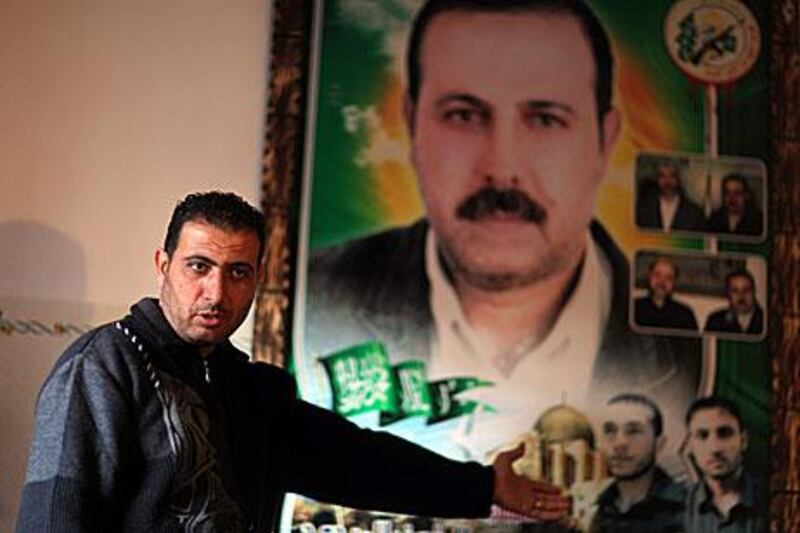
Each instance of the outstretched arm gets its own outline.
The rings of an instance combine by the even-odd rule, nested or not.
[[[500,454],[492,467],[449,460],[426,449],[386,433],[362,429],[341,417],[299,400],[288,419],[290,424],[291,446],[286,467],[288,490],[326,501],[362,508],[431,516],[473,518],[488,516],[493,503],[511,511],[538,520],[554,520],[563,516],[570,504],[558,488],[541,481],[532,481],[513,472],[511,465],[522,453],[522,448]]]

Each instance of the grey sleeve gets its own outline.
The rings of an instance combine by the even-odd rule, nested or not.
[[[127,444],[131,441],[130,396],[109,360],[113,360],[113,354],[99,353],[98,348],[90,342],[80,351],[63,356],[41,390],[37,404],[28,465],[16,527],[17,531],[108,531],[116,529],[111,521],[121,513],[118,508],[120,471],[125,460]],[[105,351],[115,351],[112,343],[105,343]]]

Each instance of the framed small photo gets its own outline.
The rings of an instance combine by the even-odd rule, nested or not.
[[[767,328],[767,313],[764,306],[767,299],[767,266],[763,258],[755,255],[690,253],[648,249],[636,251],[632,276],[630,316],[632,329],[646,332],[695,336],[710,335],[737,340],[756,341],[764,339]]]
[[[766,236],[766,171],[764,163],[757,159],[737,157],[714,158],[688,154],[643,152],[637,155],[634,178],[635,203],[634,212],[635,225],[642,231],[665,234],[693,234],[730,241],[759,242]]]

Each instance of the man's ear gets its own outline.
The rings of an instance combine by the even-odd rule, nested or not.
[[[156,274],[158,292],[160,293],[163,282],[166,275],[169,264],[169,254],[164,250],[160,248],[155,251],[154,258],[154,263]]]
[[[410,138],[413,138],[415,126],[415,115],[416,107],[411,98],[410,94],[406,92],[403,99],[403,114],[408,134]]]
[[[661,453],[665,445],[667,440],[666,435],[662,434],[657,437],[655,442],[656,452],[657,455]]]
[[[601,147],[605,164],[607,162],[620,134],[622,122],[621,115],[618,109],[612,107],[605,115],[602,120],[602,132],[603,136],[601,140],[602,145]]]
[[[743,430],[741,433],[742,443],[742,451],[746,451],[748,444],[748,435],[747,430]]]
[[[266,281],[267,275],[266,271],[267,267],[267,262],[265,257],[262,257],[261,261],[258,262],[256,269],[256,281],[257,285],[260,285]]]

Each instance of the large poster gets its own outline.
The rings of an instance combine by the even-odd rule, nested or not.
[[[645,513],[653,527],[708,527],[712,481],[734,472],[741,486],[765,487],[768,459],[769,359],[766,351],[769,231],[767,224],[767,92],[762,35],[764,8],[732,0],[590,1],[590,11],[562,11],[567,3],[517,2],[432,2],[420,16],[421,1],[328,0],[317,5],[306,169],[296,287],[292,364],[302,396],[366,426],[390,431],[453,458],[490,463],[498,451],[523,443],[526,451],[515,467],[520,474],[556,483],[573,497],[572,527],[580,531],[615,523],[615,498],[625,481],[642,474],[662,476],[679,490],[674,514]],[[384,517],[292,498],[283,525],[369,528]],[[494,519],[464,523],[405,517],[394,518],[395,528],[507,527],[510,517],[497,515]],[[764,524],[766,508],[759,489],[737,492],[754,525]],[[649,440],[638,453],[631,443],[636,419],[642,412]],[[724,434],[728,440],[724,450],[708,443]]]

